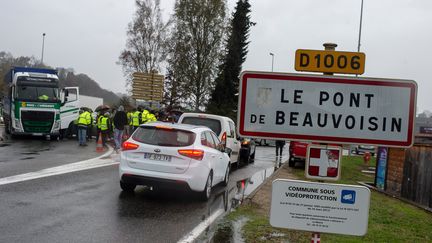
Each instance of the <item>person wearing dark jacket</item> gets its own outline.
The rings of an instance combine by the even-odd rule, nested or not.
[[[115,150],[117,153],[119,148],[120,149],[122,141],[123,134],[125,127],[129,122],[123,106],[119,106],[119,107],[113,118],[114,139],[115,145]]]
[[[276,156],[278,156],[282,157],[283,148],[285,145],[285,141],[283,140],[276,140]]]

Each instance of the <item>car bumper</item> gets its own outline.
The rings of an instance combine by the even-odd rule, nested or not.
[[[179,189],[181,190],[186,189],[194,191],[203,191],[206,184],[210,169],[199,162],[191,163],[188,168],[186,172],[181,174],[177,174],[154,171],[145,170],[132,168],[128,166],[126,161],[122,158],[120,163],[119,170],[119,176],[122,181],[138,185],[146,185],[150,186],[174,189]]]
[[[175,180],[159,178],[143,176],[127,174],[123,174],[121,178],[121,182],[128,183],[136,185],[143,185],[155,187],[163,189],[186,190],[184,191],[191,190],[192,190],[189,185],[186,181],[179,180]]]

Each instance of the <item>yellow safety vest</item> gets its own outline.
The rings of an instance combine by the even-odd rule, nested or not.
[[[101,131],[105,131],[108,130],[108,117],[106,117],[102,116],[100,123],[100,129]]]
[[[102,115],[98,117],[97,122],[97,128],[99,128],[100,130],[101,126],[100,128],[101,123],[101,119],[104,117]]]
[[[140,112],[138,111],[137,111],[133,113],[132,116],[132,125],[137,127],[138,126],[140,125],[139,116]]]
[[[40,95],[38,98],[38,99],[43,100],[45,101],[49,99],[50,98],[46,95]]]
[[[91,124],[91,116],[89,112],[84,112],[80,114],[78,120],[78,125],[83,125],[87,126]]]
[[[150,122],[157,121],[157,120],[154,114],[150,113],[149,113],[147,117],[147,121]]]
[[[143,110],[141,119],[141,123],[144,124],[148,122],[148,118],[149,112],[148,110]]]
[[[133,125],[132,120],[132,112],[128,112],[127,115],[128,123],[129,125]]]

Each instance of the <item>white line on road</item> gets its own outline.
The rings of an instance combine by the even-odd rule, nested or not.
[[[224,211],[223,209],[219,209],[204,221],[202,222],[198,225],[189,233],[177,242],[180,243],[190,243],[195,241],[206,229],[208,227],[221,215],[225,212]]]
[[[0,178],[0,185],[3,185],[26,181],[46,177],[63,174],[90,169],[118,164],[119,162],[115,161],[111,159],[102,159],[108,156],[112,153],[113,149],[109,147],[109,150],[104,154],[96,158],[86,160],[55,167],[45,169],[38,171],[22,174],[12,176],[3,178]]]

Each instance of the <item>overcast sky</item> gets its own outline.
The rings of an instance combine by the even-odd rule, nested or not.
[[[6,51],[15,56],[28,56],[41,57],[42,41],[42,33],[46,33],[45,43],[44,62],[52,67],[71,67],[78,73],[85,73],[95,80],[103,87],[116,92],[125,92],[125,81],[120,67],[116,62],[121,51],[125,47],[127,25],[132,19],[135,9],[134,0],[6,0],[1,2],[0,23],[2,34],[0,38],[0,51]],[[243,70],[271,71],[271,59],[270,52],[274,53],[274,72],[294,72],[294,54],[297,49],[323,49],[323,42],[333,42],[338,44],[337,51],[357,51],[361,0],[251,0],[252,10],[252,20],[258,24],[251,29],[249,51]],[[412,79],[418,83],[418,111],[432,110],[432,82],[428,74],[432,68],[432,0],[364,0],[364,7],[361,49],[366,55],[365,77]],[[161,0],[161,6],[166,19],[173,12],[174,0]],[[235,5],[236,0],[230,0],[228,3],[230,15]]]

